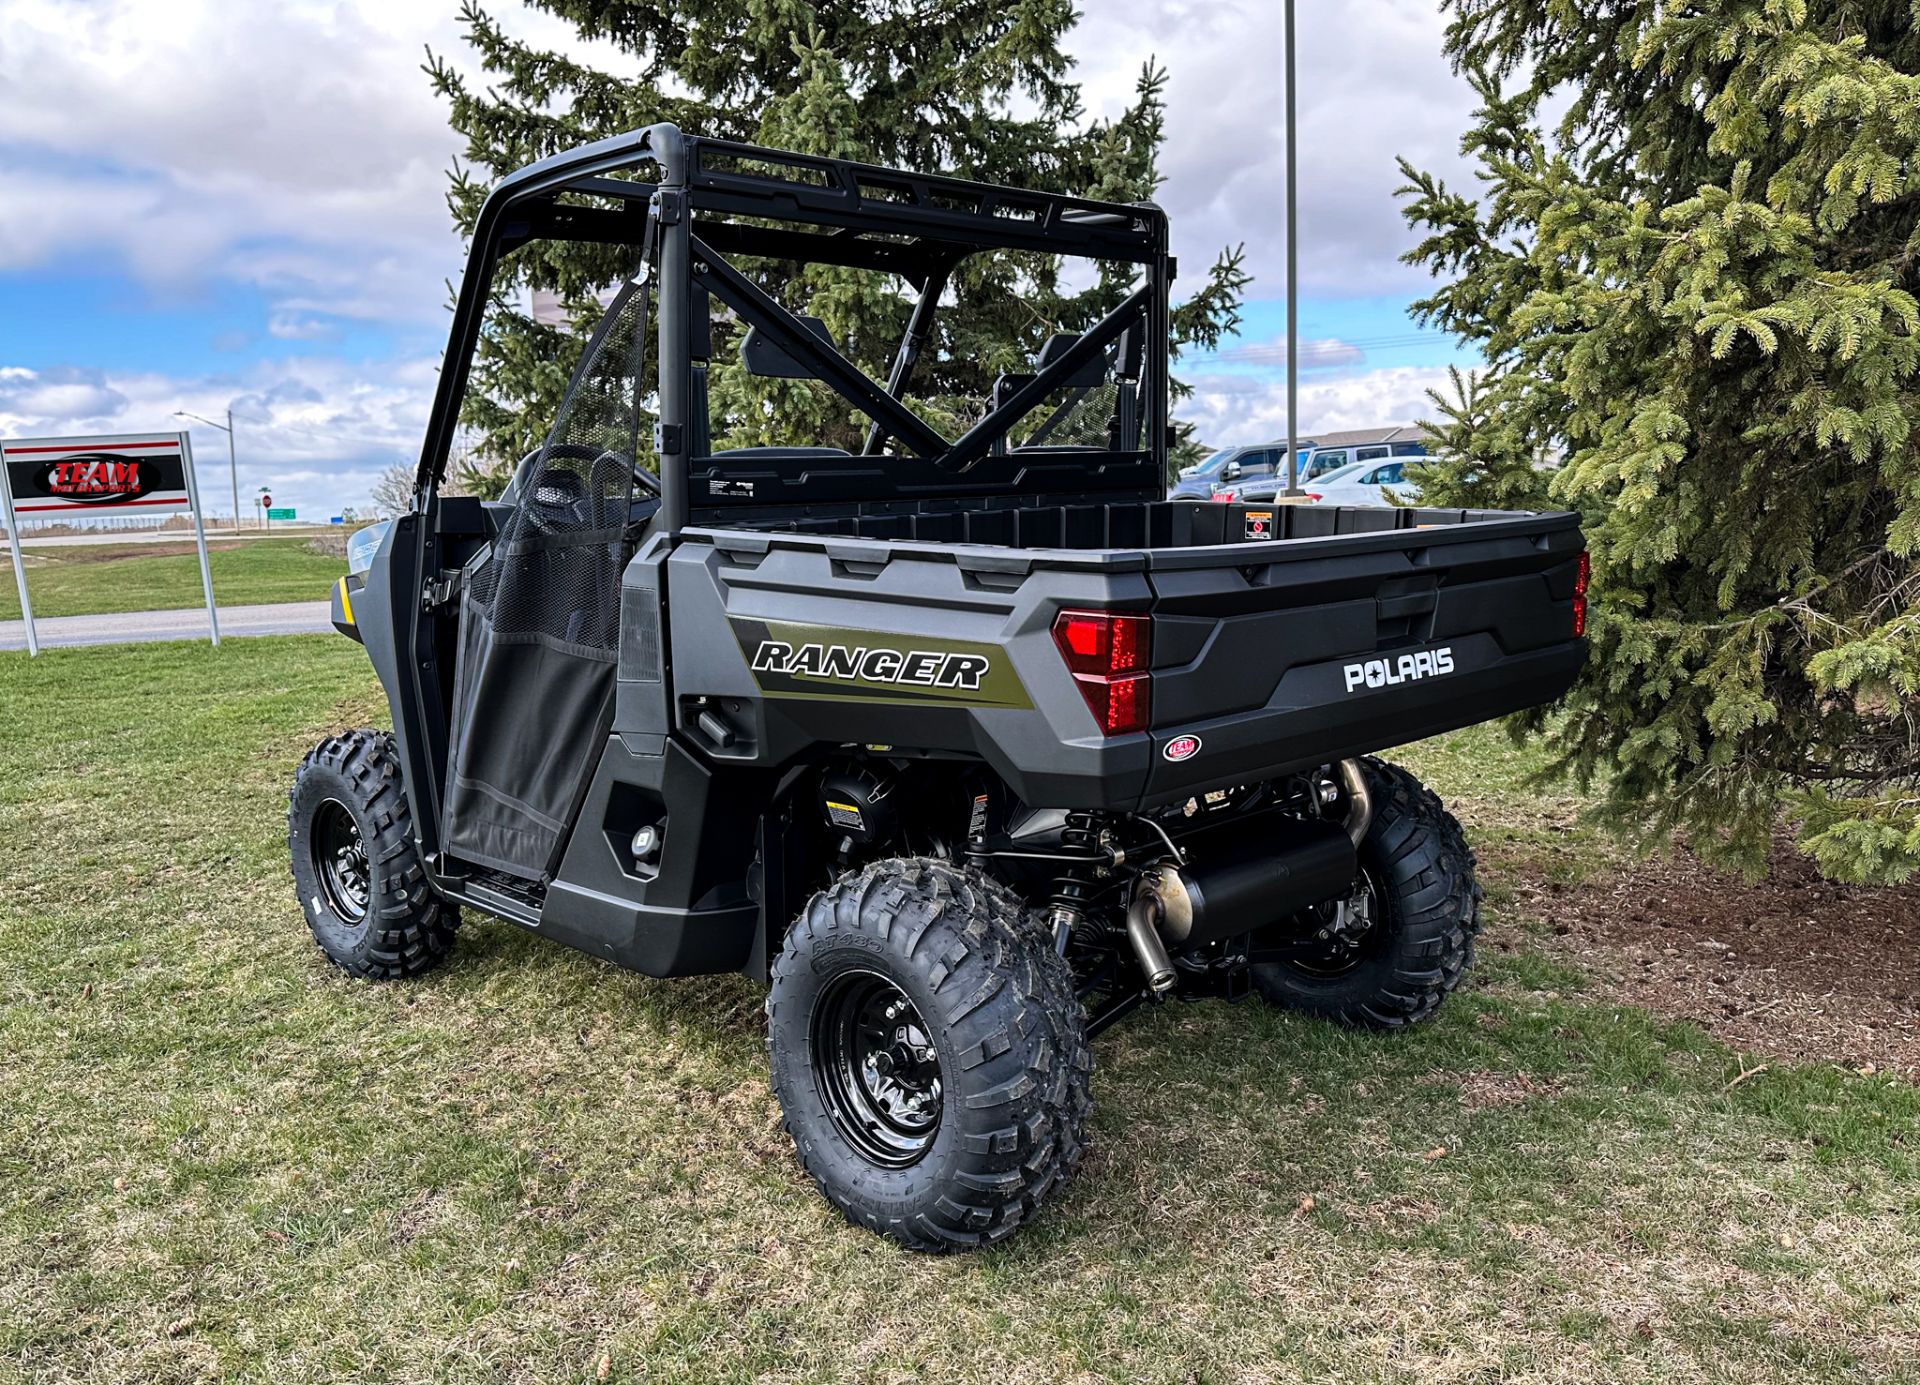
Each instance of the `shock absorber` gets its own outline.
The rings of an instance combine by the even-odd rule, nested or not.
[[[1046,903],[1046,920],[1054,932],[1054,951],[1064,957],[1068,948],[1068,939],[1087,918],[1087,886],[1072,876],[1055,876],[1052,896]]]
[[[1054,878],[1049,903],[1049,918],[1056,950],[1064,954],[1074,929],[1081,926],[1088,917],[1086,907],[1087,883],[1078,876],[1063,874]],[[1063,846],[1092,853],[1103,849],[1103,839],[1108,835],[1100,816],[1088,811],[1070,812],[1060,834]]]

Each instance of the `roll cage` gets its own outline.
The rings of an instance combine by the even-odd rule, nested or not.
[[[415,510],[430,513],[444,472],[494,276],[503,255],[540,238],[644,248],[653,272],[659,370],[658,408],[654,439],[662,493],[656,529],[674,534],[690,522],[690,463],[707,448],[704,383],[711,336],[707,300],[712,298],[870,419],[862,456],[877,457],[890,442],[905,467],[960,478],[996,447],[1018,420],[1112,349],[1137,374],[1141,474],[1164,476],[1168,417],[1167,340],[1171,263],[1165,214],[1150,203],[1122,204],[1011,188],[687,135],[671,124],[657,124],[552,156],[502,179],[480,207],[416,478]],[[1109,314],[996,395],[984,417],[953,439],[926,421],[904,398],[950,274],[967,256],[994,249],[1068,255],[1141,265],[1144,281]],[[836,265],[897,274],[915,289],[914,305],[884,381],[873,379],[729,262],[730,254]],[[611,176],[649,165],[658,174],[653,180]],[[564,200],[569,194],[595,199],[586,206]]]

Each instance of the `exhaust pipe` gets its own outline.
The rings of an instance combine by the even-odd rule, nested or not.
[[[1126,931],[1149,990],[1157,997],[1164,997],[1173,987],[1176,978],[1173,965],[1159,933],[1160,902],[1152,885],[1143,876],[1126,913]]]
[[[1359,760],[1349,758],[1339,762],[1337,769],[1341,784],[1349,800],[1345,828],[1354,847],[1358,849],[1365,837],[1372,821],[1372,800]]]

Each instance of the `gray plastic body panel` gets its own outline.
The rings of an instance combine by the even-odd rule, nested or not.
[[[1140,554],[1034,554],[930,544],[688,530],[666,565],[675,729],[715,762],[780,766],[820,746],[881,743],[905,752],[974,756],[988,763],[1024,800],[1053,806],[1123,808],[1137,801],[1146,784],[1151,748],[1148,734],[1105,737],[1062,663],[1050,631],[1055,617],[1064,608],[1145,610],[1153,600]],[[933,705],[877,689],[851,696],[768,696],[735,632],[734,620],[825,628],[845,632],[849,643],[911,648],[918,638],[986,647],[1016,675],[1031,706]],[[732,744],[718,744],[710,733],[715,718],[732,733]]]
[[[973,756],[985,761],[1029,805],[1126,811],[1406,742],[1553,699],[1568,687],[1585,656],[1584,642],[1571,637],[1572,579],[1582,541],[1573,515],[1514,515],[1426,528],[1163,550],[1017,550],[747,531],[687,530],[665,564],[674,732],[713,763],[775,768],[836,744],[881,744],[903,753]],[[916,638],[966,642],[986,649],[1015,672],[1030,706],[935,706],[879,690],[851,695],[775,691],[752,667],[736,622],[840,631],[844,643],[910,647]],[[1050,635],[1056,615],[1071,608],[1151,613],[1155,643],[1150,731],[1103,737]],[[1171,741],[1198,736],[1200,751],[1176,762],[1165,754]],[[1380,686],[1365,681],[1365,664],[1385,660]]]

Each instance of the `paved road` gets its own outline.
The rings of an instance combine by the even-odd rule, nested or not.
[[[192,530],[144,530],[123,532],[107,531],[61,535],[37,536],[29,532],[22,540],[22,548],[113,545],[151,543],[193,543]],[[269,537],[311,537],[323,534],[348,532],[340,526],[314,526],[291,524],[277,527],[269,532],[249,528],[236,532],[230,529],[209,529],[205,535],[209,543],[246,541]],[[4,532],[0,530],[0,555],[6,552],[9,541]]]
[[[207,638],[208,626],[204,607],[176,610],[43,618],[36,620],[36,631],[41,648]],[[221,638],[331,631],[329,601],[231,606],[218,609]],[[19,620],[0,621],[0,650],[23,650],[26,646],[24,623]]]

